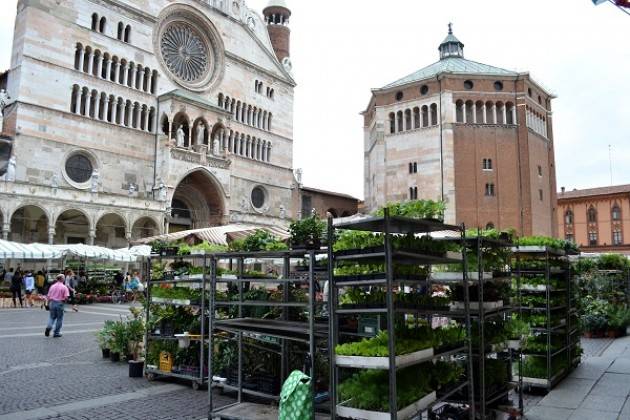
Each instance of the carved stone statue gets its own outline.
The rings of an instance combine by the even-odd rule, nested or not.
[[[132,196],[134,195],[136,191],[136,187],[135,184],[131,183],[129,183],[128,189],[128,193],[131,197]]]
[[[215,138],[212,143],[212,153],[213,155],[218,157],[221,156],[221,153],[219,141],[217,138]]]
[[[91,186],[90,188],[92,193],[97,193],[99,188],[99,184],[100,176],[98,170],[95,169],[92,174],[91,179]]]
[[[196,132],[196,145],[203,145],[204,143],[206,128],[204,124],[200,123],[197,127]]]
[[[176,132],[176,146],[179,147],[184,147],[185,145],[185,133],[181,125],[180,125]]]
[[[5,180],[10,182],[14,182],[15,181],[16,173],[16,159],[15,155],[10,158],[5,176]]]
[[[158,201],[163,202],[167,201],[167,188],[163,181],[160,179],[158,183]]]
[[[9,99],[10,99],[8,94],[5,89],[0,89],[0,133],[4,132],[3,131],[4,112],[4,108],[8,105]]]

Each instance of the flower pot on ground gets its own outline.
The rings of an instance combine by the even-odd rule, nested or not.
[[[119,362],[120,360],[120,353],[116,352],[110,352],[110,360],[113,362]]]
[[[108,348],[102,348],[102,357],[105,358],[109,358],[110,356],[110,349]]]
[[[143,376],[144,365],[144,361],[142,360],[130,360],[128,361],[129,371],[129,377],[135,378],[139,378]]]

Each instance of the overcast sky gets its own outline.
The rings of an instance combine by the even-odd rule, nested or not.
[[[553,102],[558,188],[564,185],[568,189],[610,185],[608,144],[612,146],[613,184],[630,183],[630,17],[610,4],[595,7],[590,0],[533,0],[525,1],[485,0],[384,0],[286,0],[292,10],[292,57],[296,81],[294,167],[304,169],[304,182],[309,186],[344,192],[363,198],[363,134],[360,113],[367,106],[371,88],[380,87],[438,60],[437,47],[447,33],[447,22],[453,22],[455,35],[465,44],[465,56],[469,59],[513,70],[529,71],[536,80],[559,97]],[[1,0],[3,10],[0,16],[0,69],[9,68],[16,0]],[[261,11],[269,0],[247,0],[251,8]]]

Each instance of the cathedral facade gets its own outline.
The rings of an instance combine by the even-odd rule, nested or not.
[[[8,104],[4,108],[3,134],[13,138],[13,154],[6,174],[0,184],[0,204],[3,238],[23,242],[66,243],[78,242],[123,248],[132,240],[162,233],[234,223],[280,226],[295,215],[297,187],[293,173],[293,100],[295,83],[291,74],[289,20],[291,13],[283,0],[272,0],[261,14],[249,9],[244,0],[19,0],[11,61],[7,82]]]
[[[551,101],[555,97],[526,73],[516,72],[480,63],[464,58],[464,44],[455,37],[449,24],[449,34],[439,46],[439,61],[381,88],[372,90],[372,97],[364,114],[365,207],[369,212],[390,202],[418,199],[444,200],[447,207],[445,218],[448,223],[464,223],[470,228],[515,229],[519,234],[556,236],[557,198]]]

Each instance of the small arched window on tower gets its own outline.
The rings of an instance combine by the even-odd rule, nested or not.
[[[396,117],[394,113],[393,112],[389,114],[390,126],[390,134],[394,134],[396,131]]]
[[[568,209],[565,213],[564,217],[565,219],[565,225],[568,226],[573,226],[574,220],[574,215],[571,209]]]
[[[99,24],[99,31],[100,33],[104,33],[106,28],[106,19],[105,17],[101,17]]]
[[[98,14],[94,13],[93,12],[91,19],[91,28],[93,31],[97,31],[99,22],[99,18]]]
[[[431,125],[433,126],[438,125],[438,111],[437,104],[433,103],[430,108],[431,110]]]
[[[398,111],[397,114],[397,130],[398,132],[402,132],[403,130],[403,113],[402,111]]]
[[[464,121],[464,102],[461,100],[457,100],[456,103],[456,122],[459,123],[463,123]]]
[[[597,210],[592,206],[588,209],[587,213],[587,217],[588,223],[593,223],[593,224],[597,223]]]
[[[618,205],[619,204],[615,204],[612,209],[611,214],[612,220],[615,221],[621,221],[622,218],[621,209]]]
[[[407,109],[406,111],[405,109],[405,130],[410,130],[413,128],[412,125],[412,117],[411,110]]]
[[[130,41],[131,33],[131,27],[132,26],[128,25],[125,27],[124,34],[124,42],[128,43],[132,42]]]

